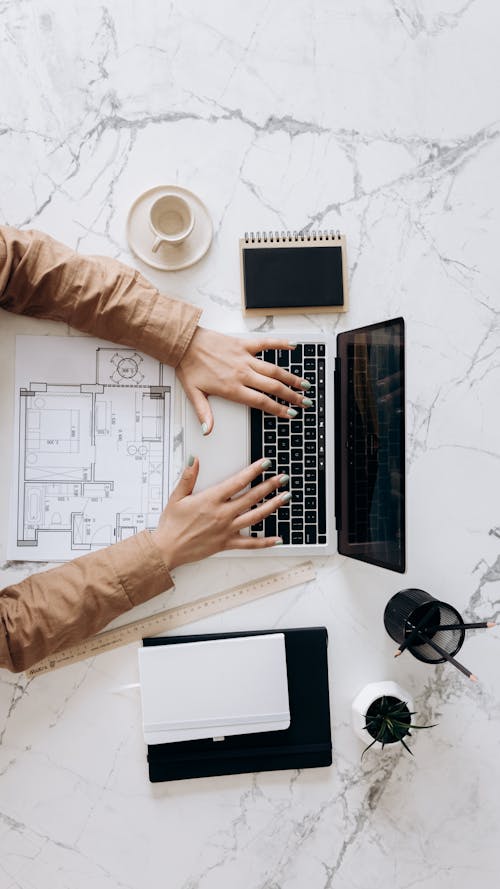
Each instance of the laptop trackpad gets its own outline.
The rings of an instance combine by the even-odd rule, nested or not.
[[[225,479],[244,468],[249,463],[249,423],[248,410],[245,406],[236,404],[217,397],[211,397],[210,402],[214,417],[214,428],[208,437],[202,435],[199,421],[189,401],[186,399],[184,430],[185,436],[185,450],[186,458],[191,454],[198,457],[200,462],[200,471],[195,491],[202,490]]]

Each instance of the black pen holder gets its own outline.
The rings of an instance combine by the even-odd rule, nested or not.
[[[426,663],[438,664],[446,661],[429,643],[429,639],[453,657],[461,648],[465,638],[465,630],[460,627],[450,630],[441,630],[440,626],[455,624],[463,624],[462,616],[454,607],[435,598],[423,590],[410,588],[396,593],[387,603],[384,613],[384,625],[391,638],[400,645],[414,632],[415,627],[420,626],[420,634],[413,637],[412,642],[407,647],[414,657]]]

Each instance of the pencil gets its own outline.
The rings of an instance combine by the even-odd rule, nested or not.
[[[478,678],[473,674],[453,657],[446,652],[443,648],[433,641],[425,636],[419,631],[417,632],[421,637],[428,644],[446,660],[474,682],[478,682]]]
[[[488,628],[492,628],[496,626],[496,622],[491,621],[485,622],[465,623],[460,623],[440,625],[434,625],[426,629],[438,630],[473,629]]]
[[[427,628],[428,621],[432,618],[438,606],[433,606],[421,620],[414,626],[412,631],[402,642],[393,657],[399,657],[407,647],[412,645],[420,634],[419,631],[424,628]]]

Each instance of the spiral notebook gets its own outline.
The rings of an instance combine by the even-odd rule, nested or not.
[[[333,312],[345,312],[348,307],[348,293],[346,247],[345,237],[338,231],[314,231],[310,233],[296,232],[249,232],[240,241],[241,288],[244,313],[248,315],[295,314]]]

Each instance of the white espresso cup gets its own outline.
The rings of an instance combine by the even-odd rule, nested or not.
[[[153,203],[150,209],[150,226],[156,237],[151,250],[156,253],[162,244],[177,246],[184,242],[192,232],[194,225],[194,215],[189,202],[179,195],[173,192],[166,192]]]

